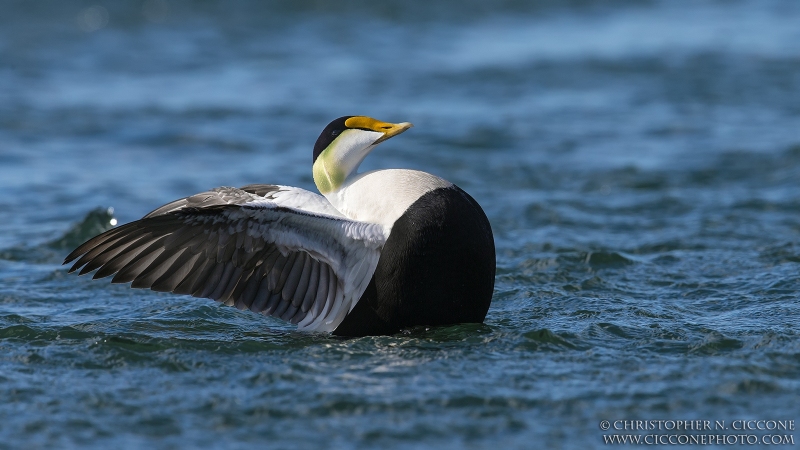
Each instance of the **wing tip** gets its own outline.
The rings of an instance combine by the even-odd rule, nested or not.
[[[79,252],[80,248],[80,247],[71,252],[69,255],[67,255],[61,265],[65,265],[70,263],[86,252]],[[69,271],[72,272],[72,270]]]
[[[72,273],[73,273],[79,269],[83,266],[83,264],[79,265],[77,262],[74,264],[69,268],[67,273],[71,274]],[[73,258],[71,259],[66,259],[62,264],[62,265],[66,265],[70,263],[77,258]]]

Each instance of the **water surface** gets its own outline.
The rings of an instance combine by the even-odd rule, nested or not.
[[[148,2],[6,2],[0,24],[0,328],[0,448],[553,448],[602,446],[601,419],[796,419],[800,374],[800,36],[800,4],[788,1],[614,2],[390,2],[377,6],[364,2]],[[411,121],[416,128],[382,145],[365,162],[363,169],[402,167],[426,170],[455,182],[482,204],[494,228],[498,260],[495,294],[485,324],[411,330],[396,336],[344,340],[298,332],[283,322],[192,298],[141,291],[67,274],[60,262],[73,247],[111,224],[135,220],[165,202],[216,186],[274,182],[311,189],[310,152],[319,131],[334,117],[361,113],[392,122]]]

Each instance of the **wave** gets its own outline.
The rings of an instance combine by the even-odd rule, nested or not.
[[[82,220],[76,223],[60,236],[54,239],[38,245],[21,244],[5,249],[0,250],[0,260],[21,261],[43,263],[58,260],[65,256],[64,251],[70,251],[87,240],[116,226],[117,220],[114,216],[114,209],[110,207],[106,208],[99,207],[89,211]]]

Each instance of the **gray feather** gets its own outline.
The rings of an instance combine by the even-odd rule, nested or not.
[[[83,257],[77,261],[71,270],[73,271],[82,265],[86,264],[78,274],[81,275],[88,273],[106,264],[124,252],[138,245],[143,245],[150,240],[150,233],[145,232],[130,236],[126,236],[122,239],[116,241],[104,251],[100,253],[93,259],[87,259],[85,262]]]
[[[197,296],[199,297],[208,298],[210,295],[217,287],[225,270],[225,264],[215,263],[213,270],[204,280],[197,280],[201,283],[202,289]]]
[[[110,236],[107,240],[99,242],[98,246],[93,248],[78,259],[68,272],[70,273],[90,262],[94,262],[100,254],[106,253],[106,251],[120,241],[130,241],[130,236],[125,235]],[[112,251],[108,259],[116,254]],[[104,263],[102,262],[97,265],[97,268]]]
[[[307,312],[303,312],[301,308],[297,308],[295,314],[291,317],[287,319],[286,320],[293,324],[297,324],[305,318],[307,314]]]
[[[239,279],[234,290],[230,294],[230,298],[235,299],[235,306],[240,310],[249,309],[256,291],[251,289],[253,295],[245,296],[244,294],[248,287],[253,286],[257,287],[257,283],[255,283],[257,277],[252,270],[248,272],[244,272]],[[254,284],[250,282],[254,280]]]
[[[279,314],[276,312],[276,316],[281,318],[282,320],[289,321],[294,317],[297,312],[299,308],[296,306],[291,304],[291,302],[286,301],[282,302],[287,305],[287,306],[284,312]]]
[[[103,263],[103,265],[99,271],[92,278],[102,278],[116,273],[137,257],[146,247],[152,243],[152,236],[147,234],[134,241],[115,256],[108,261]],[[88,265],[81,271],[81,275],[89,265]]]
[[[301,310],[305,312],[309,311],[316,296],[319,280],[320,267],[323,263],[312,259],[311,270],[307,282],[307,288],[299,290],[305,293],[302,302]]]
[[[321,314],[326,318],[331,311],[337,295],[337,280],[335,276],[330,268],[328,268],[328,295],[326,299],[324,304],[324,308]]]
[[[177,286],[187,277],[190,271],[194,267],[195,261],[199,258],[200,254],[191,254],[185,250],[172,264],[167,271],[164,272],[160,278],[153,282],[150,288],[156,291],[167,292],[171,292],[176,291]]]
[[[220,295],[219,300],[226,304],[230,304],[231,302],[235,302],[236,298],[232,294],[235,290],[238,285],[242,280],[243,269],[230,264],[235,269],[229,278],[227,284]]]
[[[148,288],[171,268],[171,265],[180,257],[183,252],[174,253],[165,251],[160,254],[148,267],[133,280],[131,287],[136,288]]]
[[[295,265],[299,252],[291,253],[286,257],[287,260],[285,265],[280,272],[278,280],[273,291],[276,292],[280,292],[283,288],[285,284]]]
[[[286,278],[286,281],[281,290],[282,294],[282,298],[286,301],[291,303],[299,283],[300,278],[307,264],[307,254],[303,252],[297,252],[292,268]]]
[[[65,259],[64,264],[69,263],[79,256],[88,252],[97,246],[108,240],[125,233],[127,225],[112,229],[87,241],[71,252]]]
[[[280,293],[271,293],[267,302],[262,312],[263,314],[268,315],[272,315],[276,308],[280,306],[280,302],[281,298]]]
[[[198,253],[197,255],[198,259],[194,263],[183,280],[182,279],[172,292],[179,294],[192,295],[195,290],[195,285],[207,267],[213,266],[212,262],[207,260]]]
[[[252,274],[244,285],[242,292],[240,293],[238,297],[248,308],[252,310],[252,306],[254,302],[256,294],[257,294],[260,281],[260,278],[256,274]]]
[[[275,317],[282,318],[282,316],[291,305],[291,303],[283,300],[279,292],[275,294],[278,298],[277,305],[269,314]]]
[[[131,282],[153,262],[164,250],[159,241],[156,241],[141,252],[131,261],[118,272],[112,279],[111,283],[124,283]]]
[[[227,287],[230,280],[235,272],[235,268],[233,264],[229,263],[225,264],[219,264],[224,267],[224,270],[215,289],[209,294],[204,296],[218,301],[222,299],[222,295]]]
[[[272,192],[275,192],[279,190],[279,186],[275,185],[259,184],[250,184],[239,188],[243,191],[263,197]]]
[[[266,308],[269,298],[270,300],[271,293],[268,286],[268,280],[264,277],[259,284],[258,289],[253,302],[250,307],[250,310],[254,312],[263,312]]]
[[[328,296],[328,289],[329,285],[328,280],[328,266],[323,264],[320,269],[317,293],[314,303],[313,312],[314,318],[319,317],[325,305],[325,301]]]
[[[278,254],[276,258],[273,266],[266,276],[269,282],[270,291],[275,292],[279,289],[277,286],[282,272],[287,262],[287,258],[280,254]]]
[[[184,226],[170,235],[164,242],[164,248],[171,249],[184,248],[188,247],[187,243],[194,240],[199,235],[205,234],[203,228],[199,227]]]

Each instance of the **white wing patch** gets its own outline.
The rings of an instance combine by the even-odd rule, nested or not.
[[[278,206],[284,206],[298,209],[303,211],[322,214],[339,217],[345,217],[324,197],[320,195],[301,188],[277,185],[278,190],[269,194],[266,198]]]

